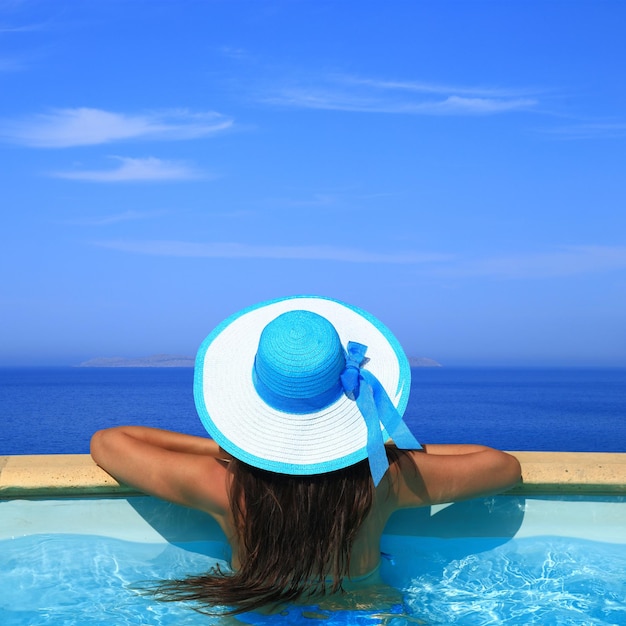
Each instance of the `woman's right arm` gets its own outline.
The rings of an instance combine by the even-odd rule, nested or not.
[[[210,439],[144,427],[123,426],[97,431],[91,439],[91,456],[99,466],[119,481],[147,493],[175,503],[200,509],[215,515],[223,514],[228,508],[227,466],[230,457]]]
[[[98,438],[107,435],[126,435],[132,438],[163,449],[178,452],[210,456],[218,458],[230,458],[229,454],[221,449],[215,441],[209,438],[185,434],[173,431],[143,426],[121,426],[99,431],[94,436],[94,441],[97,445]]]
[[[413,464],[409,459],[401,459],[394,484],[396,504],[399,508],[413,507],[450,502],[492,495],[507,490],[519,483],[521,476],[521,468],[517,459],[512,455],[489,447],[469,444],[432,445],[424,445],[424,450],[411,452]]]

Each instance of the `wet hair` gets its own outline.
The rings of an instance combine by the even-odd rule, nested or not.
[[[295,601],[299,599],[341,591],[343,579],[349,576],[351,551],[358,532],[371,509],[374,497],[374,488],[367,459],[351,466],[332,472],[307,476],[285,475],[258,469],[235,459],[229,464],[232,474],[230,506],[239,542],[239,569],[234,572],[223,572],[218,566],[205,574],[159,583],[153,592],[157,599],[164,601],[192,601],[196,610],[209,613],[234,614]],[[397,463],[403,453],[393,446],[386,449],[391,464]]]

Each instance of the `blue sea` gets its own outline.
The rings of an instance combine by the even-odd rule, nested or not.
[[[411,396],[405,418],[418,440],[427,443],[479,443],[507,450],[626,452],[626,369],[471,368],[413,368]],[[0,368],[0,455],[71,453],[88,453],[90,436],[96,429],[123,424],[148,425],[203,436],[205,432],[197,416],[193,399],[193,370],[188,368]]]

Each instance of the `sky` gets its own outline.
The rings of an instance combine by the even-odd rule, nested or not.
[[[0,0],[0,365],[73,365],[94,357],[140,357],[160,353],[194,356],[203,338],[225,317],[255,302],[295,294],[327,295],[366,309],[392,329],[410,356],[431,357],[446,366],[626,366],[626,2],[619,0],[334,0],[172,1],[155,0]]]

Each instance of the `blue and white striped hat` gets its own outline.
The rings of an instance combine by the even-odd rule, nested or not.
[[[234,314],[214,329],[201,345],[196,359],[194,394],[197,410],[205,428],[217,443],[235,457],[255,467],[284,474],[307,475],[334,471],[368,458],[375,484],[379,482],[388,467],[384,446],[385,439],[391,437],[399,448],[414,449],[421,448],[402,420],[410,393],[410,366],[401,346],[389,329],[373,316],[358,308],[330,298],[315,296],[294,296],[261,303]]]

